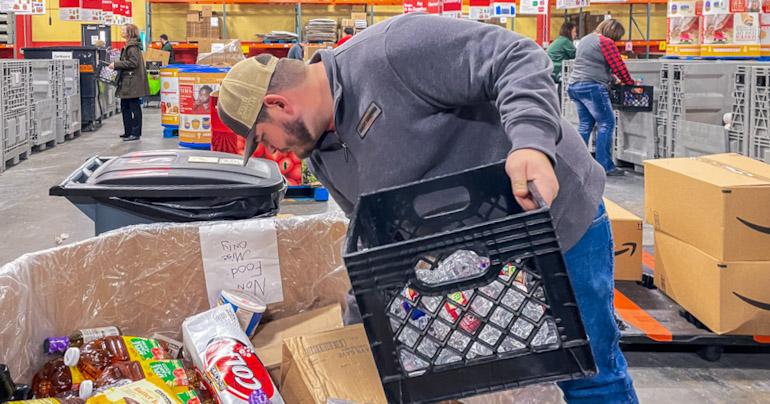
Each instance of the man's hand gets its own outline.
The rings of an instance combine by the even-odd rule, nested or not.
[[[507,157],[505,169],[511,180],[513,193],[517,202],[527,211],[536,209],[538,207],[536,202],[529,192],[527,184],[529,180],[533,181],[537,189],[548,206],[550,206],[552,202],[556,197],[559,189],[559,185],[549,157],[537,150],[533,149],[520,149],[513,152]]]
[[[111,69],[114,69],[114,63],[111,63],[107,66]]]

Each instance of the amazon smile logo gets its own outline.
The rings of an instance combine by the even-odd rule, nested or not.
[[[770,304],[751,299],[747,297],[741,295],[736,292],[733,292],[734,295],[745,302],[753,306],[763,310],[770,311]]]
[[[736,217],[736,219],[746,226],[750,228],[755,231],[770,235],[770,227],[768,227],[756,224],[739,217]]]
[[[615,251],[613,255],[618,256],[630,251],[630,256],[632,256],[635,254],[637,247],[637,243],[633,242],[629,242],[621,244],[623,245],[621,246],[626,247],[620,250]]]

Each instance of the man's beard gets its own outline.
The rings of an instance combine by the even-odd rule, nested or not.
[[[283,123],[284,130],[290,135],[291,139],[287,141],[288,148],[296,154],[301,160],[309,157],[315,147],[316,142],[310,132],[306,124],[299,118],[295,120],[287,123]]]

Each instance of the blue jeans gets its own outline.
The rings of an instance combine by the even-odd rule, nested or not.
[[[594,357],[598,372],[595,377],[558,383],[568,403],[605,403],[609,404],[638,403],[632,380],[627,370],[627,363],[619,347],[620,332],[614,319],[614,281],[613,277],[614,259],[613,243],[610,225],[603,202],[601,203],[596,217],[589,228],[577,244],[564,254],[567,267],[583,322]]]
[[[596,159],[608,173],[616,168],[612,160],[612,153],[613,137],[615,126],[615,116],[606,86],[595,82],[579,82],[569,86],[568,94],[575,104],[580,121],[578,131],[588,146],[589,139],[595,125],[598,127],[596,141],[596,149],[595,153]]]

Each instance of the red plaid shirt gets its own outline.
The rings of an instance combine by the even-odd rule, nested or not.
[[[634,85],[635,83],[631,77],[614,41],[606,37],[599,35],[600,47],[601,50],[614,75],[625,85]]]

